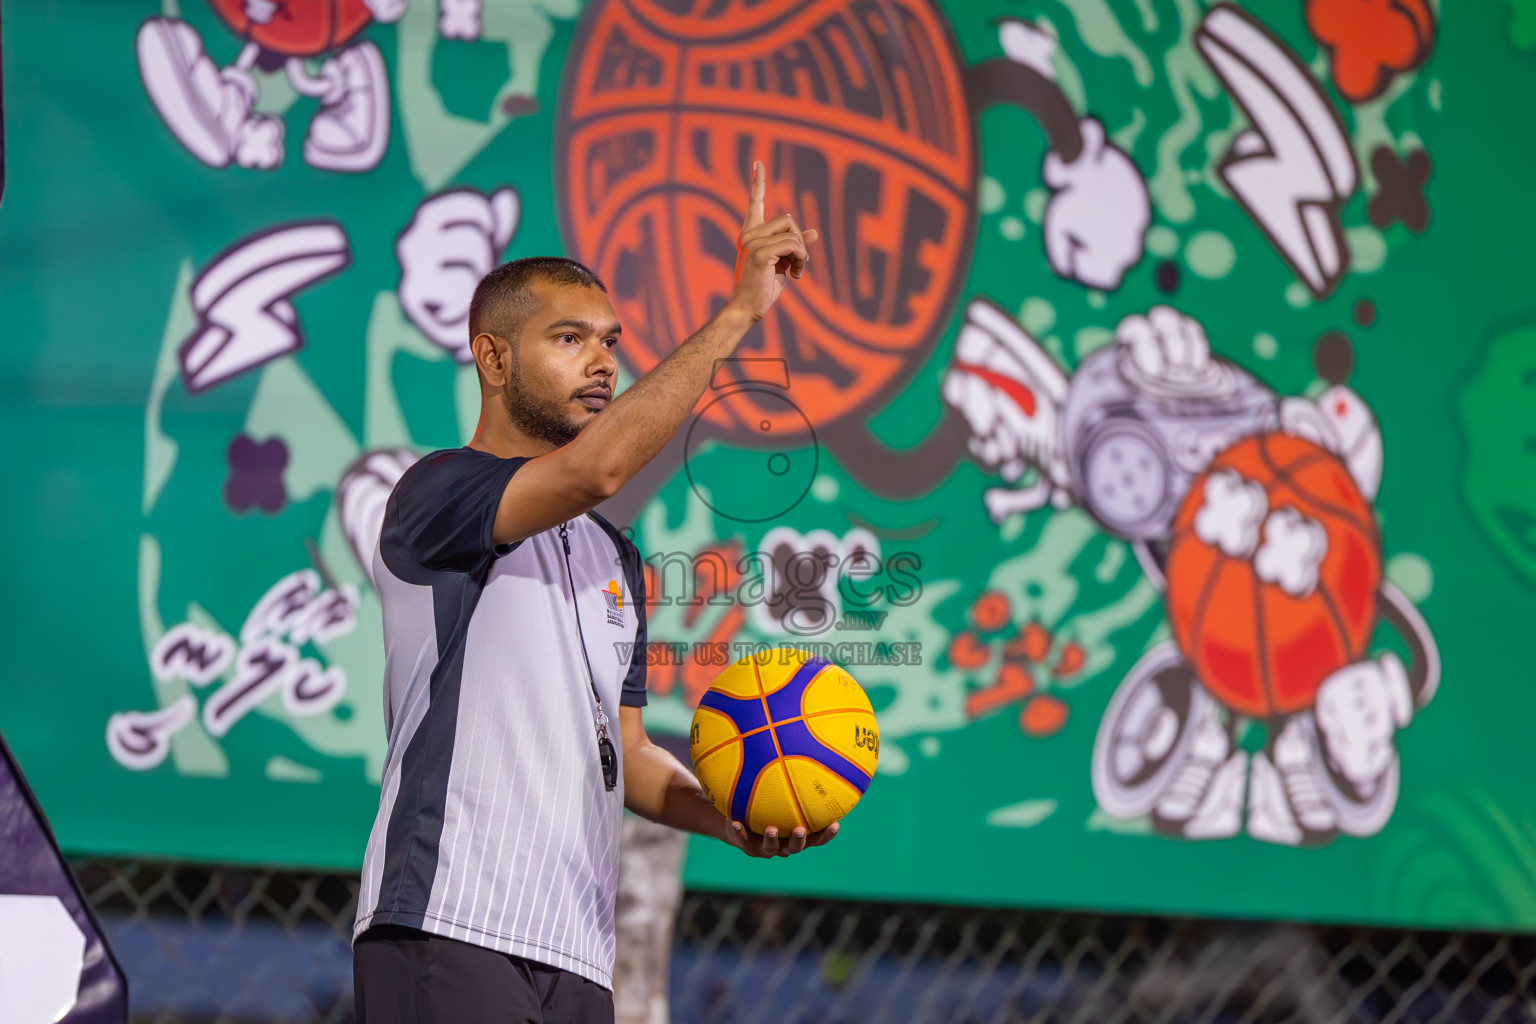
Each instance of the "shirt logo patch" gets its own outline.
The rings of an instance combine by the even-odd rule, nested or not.
[[[607,620],[611,625],[623,626],[622,607],[622,595],[619,583],[615,580],[609,580],[607,590],[602,592],[607,606],[606,610]]]

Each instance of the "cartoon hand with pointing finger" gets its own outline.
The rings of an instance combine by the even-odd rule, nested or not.
[[[478,281],[498,264],[500,255],[515,233],[519,220],[519,196],[512,188],[503,188],[488,196],[468,188],[451,190],[429,198],[420,205],[395,244],[401,271],[399,299],[408,317],[432,342],[451,352],[460,363],[471,363],[467,325],[470,302]]]

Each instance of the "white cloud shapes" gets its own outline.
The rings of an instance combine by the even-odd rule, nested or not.
[[[1248,559],[1258,546],[1260,526],[1268,509],[1266,493],[1262,485],[1245,479],[1234,471],[1222,469],[1212,473],[1205,482],[1202,504],[1194,519],[1194,531],[1199,540],[1219,550],[1228,557]]]

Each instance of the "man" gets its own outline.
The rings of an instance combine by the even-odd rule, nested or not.
[[[694,408],[716,367],[805,267],[818,232],[800,229],[790,214],[764,220],[765,169],[754,162],[750,201],[739,240],[735,287],[719,313],[621,396],[613,398],[619,326],[602,282],[574,261],[542,258],[505,263],[482,279],[470,305],[469,332],[482,392],[482,418],[468,447],[428,454],[403,474],[388,500],[373,567],[384,615],[387,756],[379,812],[368,843],[354,931],[357,1014],[361,1022],[580,1022],[613,1020],[614,905],[622,808],[678,829],[718,838],[758,857],[786,856],[832,839],[836,825],[814,835],[756,835],[721,816],[679,760],[649,741],[643,725],[645,659],[617,657],[621,643],[645,644],[644,579],[637,549],[592,509],[615,492],[664,447]],[[617,712],[618,747],[609,731]]]

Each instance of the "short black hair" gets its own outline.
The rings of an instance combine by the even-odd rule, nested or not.
[[[490,333],[513,340],[518,336],[536,306],[530,287],[536,282],[593,287],[607,293],[606,286],[589,268],[571,258],[546,256],[517,259],[495,267],[478,283],[470,305],[468,324],[470,342],[481,333]]]

